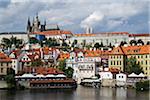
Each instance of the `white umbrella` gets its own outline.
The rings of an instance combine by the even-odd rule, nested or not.
[[[134,73],[130,73],[132,74],[128,75],[128,77],[138,77],[140,76]]]

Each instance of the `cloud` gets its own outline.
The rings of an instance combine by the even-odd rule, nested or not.
[[[0,2],[0,32],[11,31],[25,31],[27,18],[30,16],[32,21],[32,17],[34,17],[37,11],[42,22],[47,19],[47,24],[59,24],[62,29],[68,29],[75,33],[78,32],[83,32],[83,27],[85,27],[90,26],[94,28],[95,32],[104,31],[122,31],[120,30],[132,31],[132,30],[136,32],[147,31],[147,29],[146,25],[148,26],[148,16],[147,14],[149,13],[148,7],[149,5],[148,1],[144,0],[144,2],[138,1],[140,2],[135,2],[135,0],[122,0],[118,2],[115,2],[119,0],[96,1],[94,2],[90,0],[75,0],[77,1],[71,0],[40,0],[12,0],[9,2],[5,3],[5,6],[1,6],[3,2]],[[147,23],[147,24],[142,24],[143,26],[144,27],[140,28],[141,23]],[[144,17],[139,17],[139,16],[143,16]],[[138,27],[139,29],[135,28]],[[131,27],[128,26],[133,26]]]
[[[91,27],[96,24],[96,23],[101,21],[104,17],[104,15],[102,13],[98,12],[94,12],[85,19],[81,22],[81,27],[86,28],[87,27]]]

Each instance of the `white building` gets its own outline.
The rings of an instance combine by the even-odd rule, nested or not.
[[[109,79],[113,79],[113,74],[111,72],[107,71],[103,71],[99,72],[99,74],[101,78],[101,80]]]
[[[81,80],[85,78],[90,78],[96,75],[97,73],[98,75],[98,72],[99,62],[98,62],[95,60],[91,58],[84,57],[83,53],[81,52],[77,53],[73,52],[71,53],[70,54],[70,58],[66,60],[66,66],[68,67],[72,67],[74,69],[73,78],[78,82],[76,83],[80,84]]]
[[[22,56],[26,53],[21,51],[21,50],[15,50],[11,52],[9,56],[11,58],[12,62],[11,65],[12,63],[12,67],[15,71],[15,75],[16,74],[20,71],[22,70],[22,63],[20,61],[22,57]]]
[[[129,34],[129,41],[134,40],[136,41],[141,40],[145,43],[143,44],[147,44],[148,40],[150,43],[150,34]]]
[[[22,39],[24,43],[27,42],[28,38],[27,33],[23,32],[7,32],[3,33],[0,33],[0,43],[1,43],[3,38],[9,38],[9,40],[12,36],[17,38],[18,39]]]
[[[120,44],[122,40],[123,41],[124,41],[128,43],[129,39],[129,33],[127,32],[109,32],[107,33],[102,33],[88,34],[76,34],[71,38],[70,39],[71,44],[74,40],[77,40],[78,42],[78,44],[80,44],[84,42],[87,44],[94,44],[98,42],[99,43],[103,43],[103,45],[110,45],[110,42],[112,46],[113,45]]]
[[[119,86],[125,86],[126,84],[127,79],[127,75],[123,73],[118,73],[120,74],[116,74],[116,85]]]

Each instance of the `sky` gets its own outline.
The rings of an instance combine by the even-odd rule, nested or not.
[[[52,25],[58,24],[60,27],[60,29],[73,31],[71,32],[76,33],[85,33],[85,31],[87,27],[91,27],[92,28],[94,33],[103,32],[119,32],[140,33],[149,33],[150,25],[150,6],[149,8],[150,3],[149,0],[0,0],[0,32],[17,32],[21,31],[25,32],[26,31],[27,21],[28,17],[30,17],[31,22],[38,12],[38,14],[39,18],[43,24],[45,19],[46,20],[49,27]]]

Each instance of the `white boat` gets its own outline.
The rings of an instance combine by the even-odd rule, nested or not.
[[[102,81],[98,78],[96,77],[93,77],[89,78],[84,78],[81,82],[80,84],[84,86],[87,86],[96,88],[100,88],[101,82]]]

